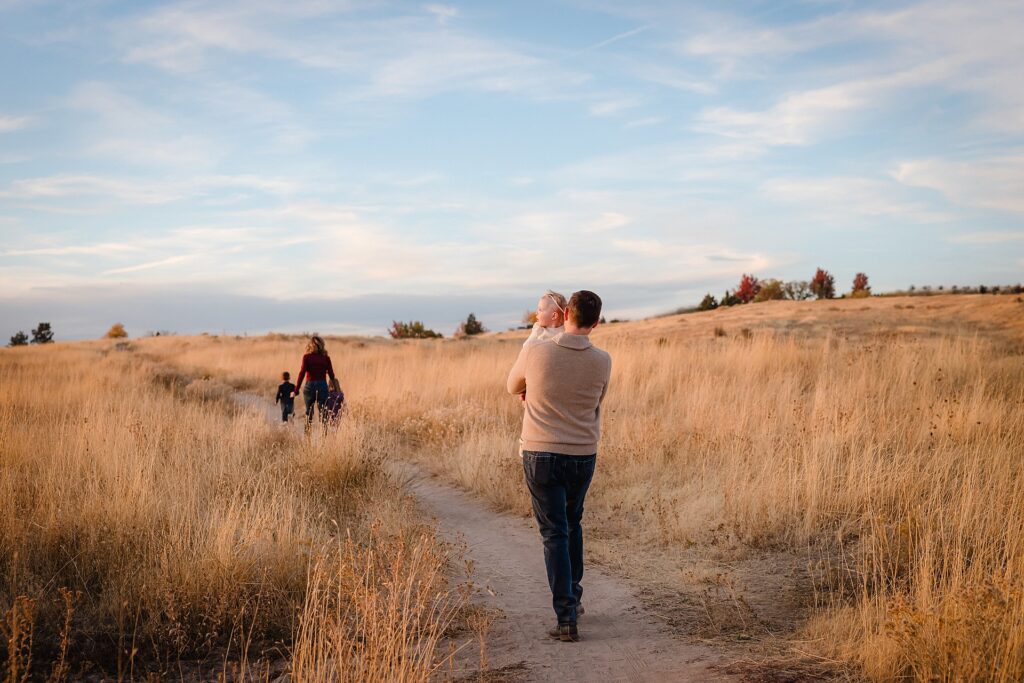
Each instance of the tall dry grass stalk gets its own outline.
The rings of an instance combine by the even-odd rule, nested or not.
[[[779,320],[746,334],[713,335],[714,313],[660,326],[641,324],[600,331],[595,340],[613,354],[614,366],[597,477],[588,502],[588,524],[597,534],[627,537],[646,545],[720,542],[723,531],[749,547],[814,547],[822,557],[819,612],[806,629],[802,649],[854,666],[872,679],[1024,681],[1024,484],[1020,460],[1024,449],[1024,351],[1016,338],[952,324],[917,335],[899,319],[878,319],[840,337],[801,322],[795,334],[777,333],[792,326]],[[400,439],[404,451],[498,505],[521,513],[527,510],[515,448],[522,408],[502,387],[522,340],[496,338],[458,342],[398,343],[380,340],[331,340],[329,347],[356,415]],[[301,342],[271,336],[263,339],[172,339],[144,344],[145,351],[188,367],[270,390],[274,375],[297,367]],[[705,324],[701,335],[678,333]]]
[[[6,614],[0,660],[8,663],[8,678],[21,676],[28,662],[53,662],[56,681],[87,661],[121,679],[185,658],[201,659],[214,653],[240,660],[289,652],[295,632],[296,680],[322,680],[320,665],[338,668],[345,657],[358,654],[362,667],[393,671],[403,680],[425,680],[435,665],[437,634],[458,601],[439,580],[447,558],[430,529],[417,522],[409,501],[381,470],[381,458],[395,448],[395,438],[374,424],[352,420],[344,432],[310,442],[271,426],[260,413],[239,409],[231,399],[233,388],[215,379],[191,380],[187,374],[101,343],[0,351],[0,614]],[[365,649],[392,626],[395,613],[364,607],[393,600],[396,587],[416,587],[397,608],[410,610],[410,628],[375,651]],[[331,643],[310,639],[326,603],[319,597],[327,586],[334,586]],[[374,571],[374,580],[354,586],[340,581],[353,560]],[[343,538],[349,564],[326,560],[315,551],[337,544]]]
[[[332,683],[338,681],[393,681],[403,683],[427,680],[431,674],[442,669],[445,658],[439,657],[441,641],[454,619],[457,605],[446,591],[445,561],[430,538],[423,537],[410,546],[406,540],[381,539],[381,526],[374,525],[371,536],[377,542],[368,547],[348,538],[319,558],[312,567],[302,615],[293,647],[292,677],[300,681]]]

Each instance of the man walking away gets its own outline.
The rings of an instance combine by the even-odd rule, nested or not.
[[[526,407],[522,429],[524,476],[531,494],[533,510],[543,539],[545,563],[557,625],[547,633],[560,641],[578,641],[577,616],[582,613],[583,533],[581,522],[586,494],[595,470],[596,454],[600,433],[600,405],[607,391],[611,369],[611,359],[608,353],[592,345],[588,335],[599,323],[602,301],[594,292],[582,290],[573,294],[568,304],[564,332],[547,341],[523,348],[508,378],[507,389],[513,395],[525,394]]]

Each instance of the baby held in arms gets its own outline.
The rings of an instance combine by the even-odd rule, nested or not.
[[[523,345],[523,352],[528,347],[551,339],[564,331],[565,312],[567,307],[567,300],[562,294],[549,290],[539,299],[536,314],[536,320],[530,334]],[[519,455],[522,456],[522,438],[519,438]],[[520,394],[520,399],[525,402],[526,394]]]
[[[551,339],[558,334],[564,332],[565,311],[567,306],[567,300],[562,294],[549,290],[539,299],[536,314],[536,321],[528,338],[524,343],[524,347]]]

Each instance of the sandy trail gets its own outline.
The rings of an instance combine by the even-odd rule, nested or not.
[[[545,571],[541,539],[534,522],[492,511],[471,495],[439,480],[409,462],[397,461],[390,464],[394,473],[404,481],[426,514],[433,518],[444,538],[465,548],[464,557],[472,564],[473,602],[500,614],[490,629],[485,650],[491,676],[484,680],[533,681],[691,681],[695,682],[731,680],[714,667],[726,664],[714,650],[675,639],[652,614],[646,611],[626,582],[590,564],[583,579],[585,615],[579,619],[580,643],[564,643],[547,638],[546,632],[555,622]],[[479,670],[479,648],[469,643],[457,661],[455,675],[470,681]],[[239,396],[239,401],[266,413],[269,421],[280,425],[280,414],[270,401],[248,394]]]

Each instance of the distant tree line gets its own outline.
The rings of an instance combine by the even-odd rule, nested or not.
[[[700,311],[710,310],[723,306],[730,306],[774,300],[786,300],[801,301],[813,298],[820,299],[835,299],[835,280],[832,274],[819,267],[812,278],[806,281],[801,280],[787,281],[772,278],[762,280],[751,274],[743,274],[739,283],[735,289],[725,291],[720,300],[708,292],[696,308]],[[870,296],[870,289],[867,275],[859,272],[854,279],[850,295],[855,297]]]
[[[54,339],[54,335],[49,322],[40,322],[37,327],[31,331],[31,339],[22,331],[18,332],[10,338],[9,347],[22,346],[29,344],[42,344],[53,343]]]
[[[882,296],[927,296],[941,294],[1024,294],[1024,284],[1019,283],[1012,285],[990,285],[962,286],[954,285],[947,288],[943,285],[935,286],[926,285],[919,287],[911,285],[905,290],[899,290],[878,295]]]
[[[835,278],[831,273],[819,267],[812,278],[806,281],[783,281],[776,279],[761,279],[749,274],[743,274],[739,283],[735,289],[727,289],[719,300],[711,294],[706,294],[695,309],[699,311],[713,310],[719,307],[776,300],[836,299]],[[843,298],[862,298],[874,296],[925,295],[941,293],[966,294],[993,294],[1006,293],[1019,294],[1024,293],[1024,287],[1020,284],[1005,286],[989,286],[965,287],[953,286],[946,290],[942,285],[935,288],[928,286],[918,288],[911,284],[908,290],[876,295],[872,292],[867,274],[858,271],[853,280],[850,292],[839,295]]]
[[[422,321],[413,320],[407,322],[393,321],[388,333],[393,339],[420,339],[443,338],[443,334],[426,327]],[[458,339],[474,336],[484,333],[487,329],[472,311],[464,321],[460,323],[453,336]]]

